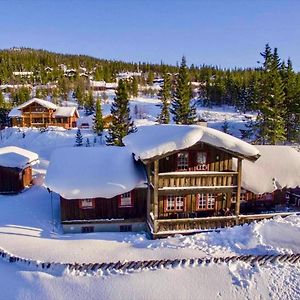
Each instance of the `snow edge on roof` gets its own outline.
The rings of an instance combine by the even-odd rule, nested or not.
[[[259,156],[259,150],[254,146],[237,138],[218,130],[198,125],[180,125],[169,124],[165,125],[140,126],[137,132],[126,136],[123,140],[124,144],[130,148],[135,155],[135,159],[147,160],[157,156],[166,155],[171,152],[191,147],[200,141],[219,148],[226,150],[250,160],[256,160]]]

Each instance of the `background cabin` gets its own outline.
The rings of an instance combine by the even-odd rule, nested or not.
[[[13,109],[9,114],[11,121],[11,126],[24,127],[40,127],[45,128],[49,126],[59,126],[67,129],[72,128],[77,126],[77,121],[79,117],[79,113],[75,107],[60,107],[48,101],[36,98],[34,98]]]
[[[16,147],[5,147],[0,149],[0,193],[17,193],[21,192],[24,188],[29,187],[32,183],[32,165],[38,162],[38,155],[32,152]]]

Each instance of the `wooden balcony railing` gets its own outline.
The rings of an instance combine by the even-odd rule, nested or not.
[[[158,173],[158,189],[160,194],[167,194],[173,191],[189,190],[191,192],[206,191],[208,192],[213,189],[218,191],[218,189],[223,191],[232,189],[237,187],[237,172],[220,172],[198,171],[192,171],[190,172],[180,172]]]
[[[235,225],[249,223],[255,221],[272,218],[276,216],[286,217],[294,213],[274,213],[270,214],[260,214],[250,215],[228,216],[224,216],[201,218],[191,218],[175,219],[171,219],[157,220],[157,235],[171,234],[175,232],[178,233],[198,232],[204,230],[209,230],[214,229],[234,226]]]

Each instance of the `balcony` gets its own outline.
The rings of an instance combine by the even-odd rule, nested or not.
[[[158,189],[159,195],[175,194],[181,194],[185,192],[191,193],[208,192],[216,191],[221,192],[228,192],[237,187],[237,180],[238,172],[221,172],[199,171],[193,171],[189,172],[180,172],[158,173]]]

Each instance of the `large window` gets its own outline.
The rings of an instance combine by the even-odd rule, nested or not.
[[[169,212],[182,211],[184,211],[184,196],[180,196],[168,195],[165,200],[165,210]]]
[[[119,206],[120,208],[133,207],[133,202],[132,193],[130,192],[129,192],[122,194],[120,197],[119,202]]]
[[[206,193],[201,193],[196,195],[197,209],[200,210],[214,210],[215,206],[216,199],[216,195],[211,193],[205,194]]]
[[[94,209],[95,207],[95,200],[93,199],[82,199],[81,201],[80,199],[79,205],[81,209]]]
[[[188,152],[181,152],[177,154],[177,170],[182,171],[188,170],[189,166],[189,157]]]
[[[197,170],[207,170],[207,153],[205,152],[197,152],[196,161],[197,164],[196,167]]]

